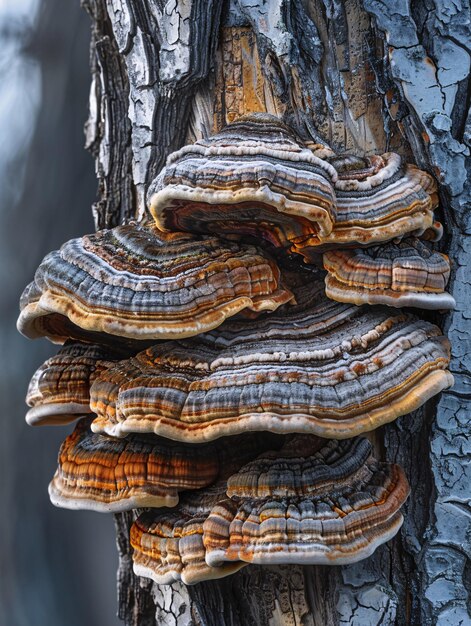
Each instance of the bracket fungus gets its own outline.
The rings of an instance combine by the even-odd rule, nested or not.
[[[67,241],[61,249],[47,255],[36,272],[34,280],[26,289],[21,298],[18,330],[30,338],[46,336],[60,343],[68,337],[117,344],[116,336],[136,340],[152,340],[191,336],[216,327],[227,318],[245,309],[256,311],[272,310],[291,299],[293,295],[280,284],[280,273],[275,263],[255,247],[210,237],[200,238],[185,233],[161,233],[154,226],[133,223]]]
[[[336,200],[336,221],[331,233],[325,237],[303,243],[301,252],[310,263],[320,252],[333,248],[353,246],[367,246],[384,242],[413,233],[419,235],[434,227],[433,211],[438,205],[436,183],[430,174],[410,164],[404,164],[400,156],[394,153],[387,153],[381,156],[362,158],[347,155],[330,159],[331,163],[336,167],[338,178],[334,184]]]
[[[401,468],[396,465],[378,462],[373,456],[371,444],[363,438],[340,441],[327,441],[307,436],[297,436],[287,441],[281,450],[267,452],[245,465],[225,482],[183,496],[175,509],[145,512],[131,526],[131,541],[135,574],[153,579],[158,584],[169,584],[176,580],[191,584],[229,575],[249,563],[274,564],[332,564],[351,563],[369,556],[378,546],[397,534],[403,520],[400,508],[408,496],[409,486]]]
[[[89,428],[92,416],[79,421],[73,432],[65,440],[60,450],[58,468],[49,487],[50,500],[57,506],[73,509],[87,509],[103,512],[116,512],[141,507],[171,507],[177,505],[180,491],[202,488],[215,482],[222,472],[238,469],[241,465],[269,447],[270,441],[263,442],[260,437],[242,436],[233,440],[224,439],[200,446],[192,446],[153,436],[131,435],[127,438],[119,439],[91,432]]]
[[[204,232],[249,235],[264,239],[278,246],[286,246],[310,236],[330,234],[335,220],[335,197],[333,189],[336,173],[334,167],[307,148],[294,132],[277,118],[266,114],[251,114],[226,126],[220,133],[185,147],[169,156],[165,168],[154,182],[149,192],[150,210],[160,229],[171,231]]]
[[[311,150],[286,126],[275,117],[264,114],[252,114],[227,125],[219,134],[185,147],[169,156],[166,167],[154,182],[149,193],[151,213],[160,229],[173,231],[206,232],[256,236],[302,255],[307,262],[315,262],[317,255],[325,249],[351,244],[366,245],[385,241],[414,232],[424,232],[433,225],[433,210],[437,204],[436,186],[433,177],[412,165],[404,165],[400,156],[393,153],[364,158],[349,155],[337,156],[326,150]]]
[[[218,329],[188,340],[169,342],[151,347],[101,373],[91,388],[91,409],[98,416],[91,429],[118,437],[130,432],[151,432],[180,441],[199,442],[246,431],[270,431],[276,433],[305,432],[323,437],[346,438],[368,431],[416,409],[431,397],[452,384],[453,377],[446,369],[449,362],[449,345],[439,328],[410,314],[394,313],[385,308],[370,309],[334,303],[314,290],[317,297],[303,306],[287,307],[279,312],[258,319],[229,321]]]
[[[409,306],[427,309],[449,309],[455,306],[455,299],[444,291],[450,275],[450,264],[447,255],[432,251],[419,239],[409,238],[397,243],[390,242],[381,246],[363,249],[336,250],[324,253],[324,267],[328,273],[325,279],[327,296],[337,301],[358,304],[384,304],[395,307],[404,307]]]
[[[397,465],[378,462],[372,455],[371,445],[365,438],[340,442],[332,441],[321,444],[314,440],[312,453],[306,453],[307,441],[301,441],[301,449],[292,443],[274,455],[269,453],[250,463],[229,479],[226,498],[215,505],[202,526],[207,565],[216,567],[227,561],[266,564],[341,564],[352,563],[371,555],[378,546],[392,538],[400,528],[403,518],[399,510],[409,494],[409,487],[402,469]]]
[[[411,233],[415,236],[419,236],[422,240],[431,242],[432,243],[440,241],[442,239],[444,232],[444,228],[440,221],[435,220],[432,225],[423,232],[415,233]]]
[[[28,391],[28,424],[67,423],[85,414],[61,446],[58,468],[49,488],[52,503],[66,508],[116,512],[150,506],[130,528],[135,572],[163,584],[179,581],[188,584],[229,575],[249,563],[343,564],[365,558],[397,532],[403,520],[400,510],[410,489],[399,466],[377,461],[366,438],[350,439],[413,411],[452,383],[449,342],[437,326],[416,316],[383,305],[444,309],[455,304],[445,290],[450,271],[447,256],[431,251],[422,240],[438,241],[444,229],[432,216],[438,200],[434,178],[392,153],[368,157],[339,155],[323,144],[306,144],[284,123],[269,114],[251,114],[234,122],[215,135],[174,152],[149,189],[150,218],[71,240],[45,258],[21,298],[18,329],[29,338],[44,337],[66,345],[35,372]],[[265,241],[286,252],[269,257]],[[325,293],[320,265],[322,258],[327,272]],[[260,241],[261,248],[244,242],[243,238]]]
[[[29,425],[61,425],[66,424],[90,413],[90,386],[94,379],[100,371],[109,367],[116,361],[125,356],[122,351],[114,350],[108,347],[95,344],[86,344],[78,342],[67,341],[57,354],[46,360],[34,373],[29,385],[26,400],[27,404],[31,407],[26,415],[26,420]]]
[[[206,554],[203,542],[203,525],[215,504],[225,497],[226,482],[223,481],[201,491],[183,494],[177,508],[146,512],[140,515],[130,528],[130,542],[133,549],[133,568],[136,575],[149,578],[160,584],[168,584],[180,580],[185,584],[189,585],[208,580],[225,577],[236,572],[247,564],[240,561],[233,563],[226,562],[215,567],[208,566],[205,560]]]

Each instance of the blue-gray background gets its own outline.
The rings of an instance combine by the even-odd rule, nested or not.
[[[114,626],[120,623],[116,616],[116,554],[112,516],[56,509],[48,502],[47,485],[54,472],[59,444],[71,428],[30,429],[24,422],[24,397],[28,381],[35,368],[55,350],[46,340],[29,341],[20,336],[15,328],[19,296],[43,256],[67,239],[92,230],[91,205],[95,198],[97,188],[92,157],[84,151],[83,125],[86,119],[89,84],[89,19],[76,0],[0,0],[0,361],[1,365],[0,388],[1,415],[0,458],[0,626]]]

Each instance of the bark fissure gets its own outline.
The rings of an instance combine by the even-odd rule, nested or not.
[[[134,185],[131,177],[132,155],[130,148],[130,123],[127,117],[129,90],[128,80],[118,48],[115,42],[105,7],[99,2],[84,0],[83,5],[89,14],[92,22],[91,62],[92,80],[90,96],[89,118],[85,126],[86,146],[95,158],[98,181],[98,199],[93,208],[96,228],[118,225],[130,219],[134,213]]]

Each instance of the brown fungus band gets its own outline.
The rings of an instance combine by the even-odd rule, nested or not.
[[[71,435],[66,438],[60,450],[58,468],[49,488],[51,501],[57,506],[73,509],[88,509],[100,512],[118,512],[140,507],[172,507],[178,503],[179,492],[208,486],[229,472],[237,470],[241,465],[276,443],[272,439],[264,439],[251,435],[242,435],[235,439],[222,439],[217,442],[196,446],[187,445],[158,437],[133,435],[123,439],[92,433],[89,428],[92,417],[80,421]]]
[[[293,297],[281,284],[279,270],[275,263],[255,247],[227,241],[223,242],[215,237],[198,238],[185,233],[161,233],[152,225],[144,226],[133,223],[68,241],[62,248],[47,255],[36,272],[34,280],[23,293],[18,328],[25,335],[32,338],[45,336],[62,343],[68,337],[103,342],[119,343],[118,337],[144,341],[192,336],[216,327],[226,319],[246,309],[257,312],[275,309]]]
[[[397,313],[385,308],[361,308],[329,301],[320,290],[303,288],[313,296],[302,304],[262,318],[229,322],[217,330],[186,341],[170,342],[152,347],[102,373],[95,381],[91,390],[91,408],[98,416],[92,426],[93,431],[119,436],[132,432],[151,432],[180,441],[199,442],[249,430],[282,433],[301,432],[342,439],[373,429],[419,407],[428,399],[452,384],[453,379],[447,368],[449,361],[449,344],[438,327],[409,314]]]

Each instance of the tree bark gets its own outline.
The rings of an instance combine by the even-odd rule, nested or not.
[[[403,464],[412,487],[401,535],[363,562],[346,567],[248,567],[230,578],[189,587],[179,584],[161,587],[133,576],[128,531],[132,514],[116,515],[119,554],[119,615],[127,625],[150,626],[154,624],[221,626],[326,625],[381,626],[470,624],[471,478],[469,416],[471,412],[471,346],[466,288],[470,282],[466,269],[471,263],[470,183],[466,178],[471,137],[469,78],[469,2],[445,0],[388,0],[168,0],[82,0],[92,20],[90,117],[86,127],[87,144],[95,157],[100,196],[94,211],[96,226],[110,226],[144,214],[146,189],[171,151],[212,132],[246,112],[267,111],[284,117],[306,141],[324,141],[335,149],[370,153],[395,150],[434,174],[440,182],[441,212],[446,234],[441,245],[453,262],[451,289],[458,307],[446,316],[432,315],[447,331],[453,346],[452,370],[456,379],[455,387],[424,408],[379,430],[375,438],[382,457]]]

